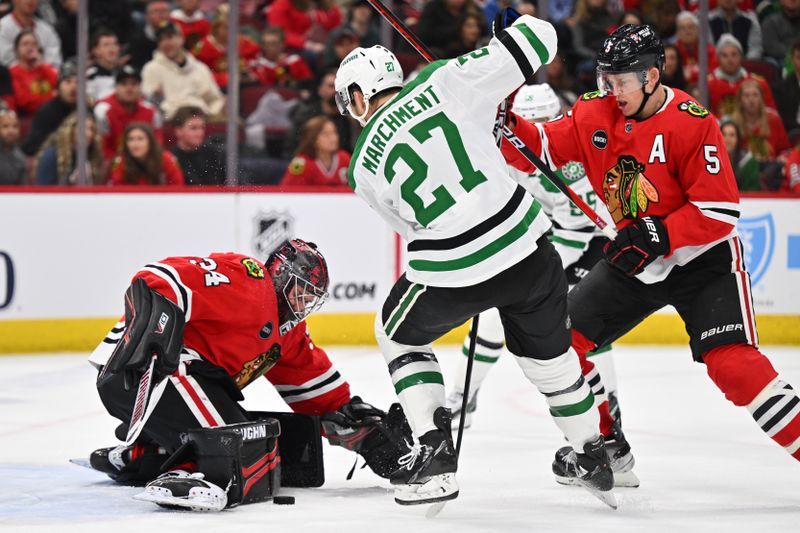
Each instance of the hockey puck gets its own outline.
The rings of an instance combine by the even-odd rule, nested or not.
[[[273,503],[279,505],[295,505],[295,496],[274,496],[273,499]]]

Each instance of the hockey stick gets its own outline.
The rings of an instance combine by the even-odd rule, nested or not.
[[[456,457],[460,456],[460,450],[462,439],[470,390],[471,377],[475,355],[479,319],[479,315],[473,316],[469,337],[469,344],[467,366],[465,378],[464,391],[461,408],[460,415],[459,425],[456,444]]]
[[[464,390],[459,418],[459,424],[456,442],[456,461],[460,456],[460,450],[463,434],[467,408],[470,392],[470,386],[476,347],[479,318],[479,314],[473,317],[469,335],[469,342],[467,366],[465,377]],[[433,518],[437,516],[448,502],[442,502],[434,503],[426,512],[426,518]]]
[[[554,173],[543,161],[530,150],[519,137],[515,135],[507,125],[502,124],[502,134],[521,154],[529,162],[545,175],[551,183],[570,199],[609,239],[613,240],[616,236],[616,231],[611,227],[578,195],[560,179]],[[391,10],[386,7],[382,0],[367,0],[405,39],[423,58],[430,62],[436,59],[434,55]]]

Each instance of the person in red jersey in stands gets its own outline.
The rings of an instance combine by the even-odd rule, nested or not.
[[[142,122],[129,124],[125,130],[122,150],[112,163],[109,181],[111,185],[184,185],[184,175],[175,157],[171,152],[164,150],[158,142],[151,126]]]
[[[334,123],[328,118],[324,116],[318,116],[310,119],[301,129],[300,135],[301,139],[295,156],[291,161],[283,178],[282,185],[334,186],[347,185],[347,172],[351,157],[347,151],[340,149],[339,136]]]

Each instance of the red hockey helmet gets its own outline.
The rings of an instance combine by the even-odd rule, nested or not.
[[[317,249],[317,245],[298,239],[292,239],[283,242],[269,257],[266,264],[276,290],[279,310],[280,332],[284,334],[322,306],[328,297],[329,276],[326,261]]]

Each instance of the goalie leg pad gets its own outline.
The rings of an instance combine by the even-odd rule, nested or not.
[[[277,493],[280,487],[280,456],[278,452],[278,437],[280,433],[280,425],[277,420],[268,418],[255,421],[212,428],[202,428],[189,430],[184,437],[185,444],[192,452],[199,472],[203,473],[205,480],[227,490],[227,507],[269,500]]]
[[[126,329],[99,377],[100,382],[107,376],[125,372],[126,375],[143,373],[147,367],[153,354],[157,355],[155,367],[156,379],[172,374],[178,367],[185,323],[185,313],[167,298],[149,288],[140,277],[134,281],[125,293],[125,317]],[[131,380],[126,380],[126,385],[131,385]]]

